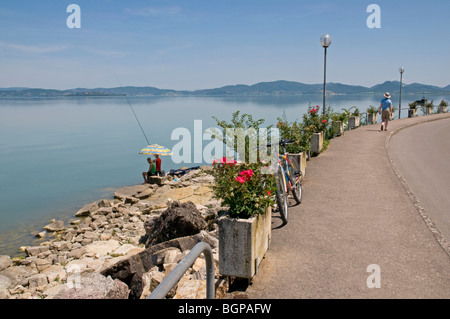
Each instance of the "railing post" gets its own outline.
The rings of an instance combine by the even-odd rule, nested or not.
[[[215,275],[213,254],[211,247],[207,243],[199,242],[183,259],[169,274],[151,294],[147,299],[163,299],[178,282],[184,274],[200,255],[200,254],[204,252],[206,263],[207,276],[206,280],[207,284],[206,297],[208,299],[215,299],[215,280],[214,282]]]

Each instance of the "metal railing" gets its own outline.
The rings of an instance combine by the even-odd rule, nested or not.
[[[429,110],[424,107],[418,107],[417,110],[417,115],[411,116],[409,114],[410,107],[400,108],[400,111],[407,111],[406,114],[405,118],[424,116],[426,116],[432,114],[436,114],[441,113],[443,112],[439,112],[439,108],[438,106],[434,106],[433,113],[429,113],[428,111]],[[369,123],[368,119],[369,115],[367,112],[360,112],[360,125],[357,127],[360,127],[373,124],[381,123],[380,118],[378,115],[377,119],[378,120],[373,123]],[[344,131],[347,131],[353,129],[348,126],[348,120],[346,120],[344,124]],[[397,107],[394,111],[394,116],[392,120],[398,119],[398,113],[399,109]]]
[[[203,253],[206,261],[206,280],[207,284],[206,295],[206,299],[215,299],[215,280],[214,282],[215,275],[213,254],[210,245],[204,242],[199,242],[182,260],[157,287],[150,295],[147,299],[163,299],[178,282],[185,273],[193,264],[199,256]]]

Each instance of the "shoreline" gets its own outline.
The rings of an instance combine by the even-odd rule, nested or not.
[[[18,221],[15,226],[11,227],[0,232],[0,255],[7,255],[17,257],[23,256],[25,254],[18,249],[22,246],[39,245],[44,239],[34,237],[42,231],[43,227],[48,224],[51,220],[55,219],[64,221],[65,224],[70,225],[71,222],[77,219],[74,214],[86,203],[84,202],[80,202],[76,204],[72,203],[66,207],[57,209],[59,212],[52,212],[45,216],[36,217],[31,220],[28,217],[26,221]],[[109,190],[107,194],[103,192],[104,196],[100,196],[102,199],[113,200],[115,190],[120,188],[108,187]],[[92,201],[96,200],[94,195]]]
[[[136,184],[134,185],[128,185],[117,187],[103,187],[95,191],[107,195],[85,202],[81,202],[75,205],[73,204],[68,207],[60,209],[60,214],[54,213],[34,219],[31,221],[26,221],[18,222],[17,225],[12,228],[0,232],[0,255],[7,255],[11,257],[22,257],[26,254],[20,250],[20,247],[25,246],[34,246],[42,243],[51,238],[52,234],[47,232],[46,237],[36,237],[37,234],[43,231],[44,227],[53,220],[59,220],[63,221],[65,225],[69,225],[80,218],[75,216],[78,211],[89,202],[92,202],[102,200],[114,200],[115,198],[114,194],[119,190],[127,188],[139,187],[142,184]],[[62,214],[63,211],[68,213]],[[102,191],[107,189],[107,192]]]
[[[78,276],[84,286],[83,280],[107,280],[109,287],[114,283],[121,298],[145,298],[177,264],[198,241],[206,241],[211,245],[218,261],[216,219],[221,206],[219,201],[213,198],[211,187],[214,179],[207,171],[211,167],[205,167],[189,172],[176,180],[168,177],[161,180],[159,184],[148,184],[123,187],[115,190],[113,199],[102,199],[86,204],[74,214],[73,221],[68,225],[61,220],[53,220],[37,233],[39,243],[33,246],[20,247],[23,256],[17,257],[0,254],[0,299],[42,299],[77,298],[80,289],[71,289],[71,277]],[[149,254],[155,265],[146,271],[138,275],[139,286],[117,278],[124,272],[122,263],[135,262],[135,254]],[[205,269],[204,259],[199,259],[197,267],[193,267],[185,279],[179,283],[180,290],[171,297],[188,295],[194,293],[200,296],[201,287],[192,290],[192,285],[200,282]],[[178,218],[176,225],[170,224],[170,214],[180,214],[181,218],[192,214],[186,222],[200,225],[194,234],[180,231]],[[164,234],[160,234],[163,223],[169,223],[163,227]],[[193,231],[191,226],[185,229]],[[170,256],[164,257],[170,251]]]

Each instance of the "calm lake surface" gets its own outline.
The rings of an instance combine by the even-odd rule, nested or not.
[[[144,155],[137,154],[147,143],[125,97],[95,97],[83,98],[73,97],[68,98],[30,98],[0,99],[0,254],[16,255],[19,246],[37,244],[36,238],[30,233],[40,231],[53,218],[61,219],[68,223],[83,204],[103,198],[112,198],[114,190],[120,187],[143,183],[141,173],[149,168]],[[289,121],[300,120],[310,104],[314,105],[321,104],[322,98],[319,94],[295,97],[278,96],[251,97],[131,97],[130,101],[151,144],[156,143],[171,148],[180,141],[171,139],[172,132],[178,128],[185,128],[194,133],[194,120],[202,120],[203,130],[217,125],[212,116],[229,122],[233,113],[238,110],[253,115],[254,119],[266,119],[265,125],[276,124],[278,117],[286,116]],[[329,96],[326,103],[336,111],[356,105],[363,113],[370,104],[378,107],[382,96]],[[203,163],[187,163],[175,164],[170,157],[162,157],[162,168],[167,172],[173,168],[197,166]],[[403,108],[422,95],[403,96]],[[445,97],[430,97],[426,98],[438,101]],[[407,112],[403,111],[402,118],[407,117]],[[394,105],[398,105],[398,100],[393,99]]]

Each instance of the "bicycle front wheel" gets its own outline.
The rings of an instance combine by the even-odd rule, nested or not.
[[[277,188],[278,188],[276,192],[276,199],[281,218],[284,224],[288,223],[288,196],[286,184],[286,179],[285,181],[284,175],[281,169],[279,169],[275,176],[276,178]]]

